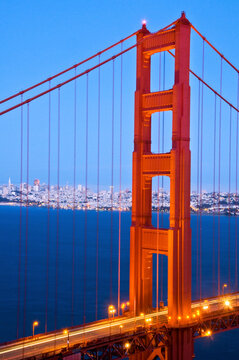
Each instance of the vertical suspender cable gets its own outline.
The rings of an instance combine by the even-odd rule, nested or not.
[[[26,312],[27,292],[27,263],[28,257],[27,259],[28,251],[28,225],[29,207],[28,209],[29,201],[29,197],[28,199],[29,193],[29,102],[27,105],[27,185],[26,206],[26,224],[25,245],[25,257],[24,284],[24,301],[23,322],[23,337],[25,337],[26,333]]]
[[[215,191],[216,175],[216,119],[217,115],[216,111],[217,107],[217,97],[215,93],[214,112],[214,148],[213,167],[213,296],[215,296],[215,218],[216,198]]]
[[[200,107],[201,101],[201,84],[199,80],[198,85],[199,85],[198,90],[198,127],[197,131],[198,135],[197,144],[197,229],[196,242],[197,246],[196,254],[197,252],[196,269],[196,281],[197,297],[198,299],[200,294],[199,275],[199,215],[200,211],[199,194],[200,192],[199,187],[200,167],[199,168],[200,160],[200,122],[201,118],[200,114],[201,106]]]
[[[55,329],[57,329],[57,325],[58,299],[58,271],[59,251],[59,221],[60,201],[60,87],[58,90],[58,129],[57,150],[57,154],[58,152],[57,159],[57,219],[56,240],[56,262],[55,281]]]
[[[119,178],[119,227],[118,248],[118,316],[120,313],[120,300],[121,280],[121,191],[122,171],[122,120],[123,100],[123,55],[121,55],[121,59],[120,80],[120,147],[120,151]],[[123,43],[121,43],[121,53],[123,50]]]
[[[239,121],[239,113],[237,112],[236,132],[236,206],[238,206],[238,141]],[[237,275],[238,260],[237,256],[238,240],[237,234],[238,226],[237,214],[236,213],[235,222],[235,291],[237,291],[238,285],[238,273]],[[238,75],[238,79],[237,98],[237,109],[239,109],[239,73]]]
[[[159,247],[159,232],[157,232],[157,247],[156,274],[156,310],[158,313],[159,297],[159,253],[158,255]],[[158,176],[157,187],[157,229],[159,229],[159,178]],[[159,111],[158,118],[158,153],[160,153],[160,113]],[[159,92],[161,88],[161,51],[159,54]]]
[[[114,59],[112,62],[112,125],[111,146],[111,218],[110,239],[110,302],[112,305],[112,292],[113,278],[112,280],[113,272],[113,198],[114,194],[113,190],[114,180]]]
[[[164,212],[163,214],[164,202],[164,176],[162,176],[162,184],[161,203],[162,208],[161,217],[161,225],[163,228],[163,220]],[[161,301],[163,301],[163,255],[161,255]],[[165,114],[163,111],[162,118],[162,154],[164,151],[164,122]],[[164,51],[163,66],[163,90],[165,90],[165,53]]]
[[[100,66],[98,69],[98,142],[97,163],[97,220],[96,249],[96,310],[95,317],[97,321],[98,313],[98,273],[99,261],[98,257],[99,247],[99,191],[100,171],[100,98],[101,94],[100,87]],[[99,64],[100,62],[100,54],[99,56]]]
[[[229,170],[228,168],[229,174],[229,180],[228,199],[228,277],[229,291],[230,293],[231,285],[231,269],[230,256],[230,252],[231,232],[231,140],[232,114],[232,110],[230,106],[230,115],[229,134]]]
[[[202,83],[201,107],[201,140],[200,159],[200,300],[202,297],[202,183],[203,175],[202,173],[203,169],[202,165],[203,161],[203,92],[204,86]],[[203,39],[203,44],[202,63],[202,79],[204,79],[204,47],[205,43]]]
[[[221,129],[222,109],[222,101],[220,98],[219,117],[219,160],[218,179],[218,295],[220,295],[220,186],[221,166]],[[221,62],[220,81],[220,95],[222,95],[222,56],[221,58]]]
[[[75,213],[76,205],[76,131],[77,107],[76,102],[77,104],[77,85],[76,80],[75,78],[74,85],[74,121],[73,142],[73,193],[73,229],[72,250],[72,294],[71,315],[71,323],[72,327],[74,324],[74,297],[75,277],[75,253],[76,231],[76,211]],[[76,67],[75,69],[75,77],[77,72]]]
[[[46,293],[45,314],[45,332],[47,332],[48,312],[48,303],[49,283],[49,255],[50,235],[50,184],[51,166],[51,162],[50,164],[51,158],[51,92],[49,92],[48,113],[48,206],[47,227],[47,239],[46,260]],[[49,80],[49,88],[51,87],[51,83]]]
[[[21,288],[21,258],[22,238],[22,193],[23,189],[22,187],[22,183],[23,177],[22,179],[23,171],[23,106],[21,106],[21,117],[20,144],[20,194],[20,212],[19,217],[20,215],[19,224],[19,251],[18,272],[18,296],[17,317],[17,339],[19,338],[20,318],[20,308]],[[23,95],[21,95],[21,103],[23,100]]]
[[[85,226],[84,233],[85,231],[84,238],[84,284],[83,299],[84,323],[85,325],[86,319],[86,289],[87,291],[86,282],[87,258],[86,260],[87,253],[87,204],[87,196],[88,176],[88,72],[86,75],[86,130],[85,137],[86,135],[85,144],[86,148],[85,149]]]

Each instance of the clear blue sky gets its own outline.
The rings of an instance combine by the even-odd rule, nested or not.
[[[188,19],[227,57],[238,67],[239,50],[238,45],[239,32],[238,25],[239,4],[238,0],[226,1],[221,0],[203,1],[192,1],[119,0],[84,1],[70,0],[35,1],[29,0],[19,1],[15,0],[7,1],[1,0],[0,5],[1,18],[0,27],[1,37],[0,78],[0,99],[7,96],[47,77],[87,57],[140,28],[142,19],[147,19],[147,25],[150,31],[155,31],[165,26],[180,16],[182,9],[186,12]],[[0,183],[6,183],[10,175],[13,182],[19,182],[19,124],[20,118],[19,113],[1,118],[1,129],[0,142],[1,160]],[[31,120],[31,132],[30,181],[37,177],[43,182],[47,180],[46,174],[47,164],[47,110],[41,114],[38,107],[34,116]],[[123,186],[130,186],[131,180],[131,155],[133,143],[132,133],[133,129],[133,93],[135,86],[135,71],[134,56],[131,56],[130,65],[125,66],[127,59],[124,59],[124,73],[131,98],[126,97],[124,104],[124,147]],[[62,140],[61,169],[61,183],[72,182],[72,143],[70,155],[65,150],[70,146]],[[108,161],[110,166],[110,140],[109,147],[101,150],[101,185],[110,185],[110,170],[106,177],[104,166]],[[111,94],[107,92],[108,85],[102,85],[102,117],[111,116]],[[191,63],[195,64],[200,73],[201,48],[192,45],[192,52]],[[236,81],[226,82],[226,95],[236,104]],[[52,145],[52,171],[56,171],[56,141],[53,134]],[[79,164],[77,171],[77,182],[84,182],[84,172]],[[204,159],[213,160],[205,142]],[[72,140],[72,120],[70,125],[63,124],[63,132],[68,128]],[[96,174],[89,176],[89,182],[92,186],[96,184]],[[205,189],[211,181],[206,174],[204,178]],[[62,114],[72,116],[71,110],[63,109]],[[84,132],[84,126],[79,119],[78,130]],[[205,108],[211,106],[213,98],[205,102]],[[211,135],[205,134],[205,141],[211,143]],[[118,183],[118,171],[116,166],[114,182]],[[208,67],[204,74],[210,76],[213,71]],[[111,67],[106,77],[110,87],[110,81]],[[196,100],[192,100],[192,112],[196,109]],[[92,91],[96,93],[95,84],[97,77],[93,80]],[[84,86],[83,82],[78,85],[79,95]],[[226,187],[228,175],[222,178],[222,182]],[[90,130],[94,138],[96,125]],[[117,150],[115,150],[115,165],[118,160]],[[56,183],[56,177],[52,174],[52,183]],[[107,98],[109,110],[104,109],[104,100],[107,108]],[[210,170],[210,165],[205,165],[206,172]],[[95,166],[96,156],[90,165]],[[213,68],[213,58],[208,63]],[[79,162],[82,161],[79,147]],[[102,130],[108,124],[102,124]],[[198,93],[194,90],[192,96]],[[103,137],[100,142],[105,143]],[[36,145],[37,139],[41,142]],[[217,71],[214,76],[219,76]],[[94,106],[98,106],[96,100]]]

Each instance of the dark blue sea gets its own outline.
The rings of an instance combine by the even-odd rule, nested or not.
[[[18,304],[20,304],[19,321],[19,336],[23,336],[24,308],[24,298],[26,298],[25,307],[26,312],[25,325],[25,335],[32,335],[32,321],[40,321],[36,332],[44,332],[46,324],[45,320],[46,300],[47,239],[49,239],[48,302],[47,331],[54,330],[56,321],[56,328],[62,328],[79,324],[83,323],[85,316],[85,321],[94,321],[96,317],[96,295],[98,299],[97,318],[107,318],[107,307],[111,302],[117,306],[118,268],[118,226],[119,216],[118,212],[98,212],[98,219],[99,228],[98,237],[98,295],[96,294],[97,242],[97,211],[76,211],[75,216],[71,210],[59,210],[59,232],[57,236],[57,210],[51,209],[49,216],[47,208],[40,208],[30,207],[28,211],[28,226],[26,226],[26,208],[22,208],[21,235],[20,239],[20,207],[0,206],[0,287],[1,291],[0,302],[0,342],[16,339],[17,333],[17,324]],[[203,215],[201,219],[202,265],[201,283],[202,287],[201,294],[202,298],[216,295],[217,287],[217,250],[218,228],[220,232],[220,275],[221,285],[228,283],[228,290],[234,291],[235,277],[235,217],[221,216],[219,226],[217,217]],[[197,359],[209,360],[220,359],[239,359],[239,329],[205,338],[195,340],[195,354]],[[129,277],[129,245],[131,216],[131,212],[122,212],[121,249],[121,302],[128,301]],[[197,251],[200,238],[200,217],[193,214],[191,218],[192,236],[192,294],[194,299],[199,298],[198,286],[200,282]],[[160,257],[159,264],[163,261],[163,300],[167,303],[167,257]],[[159,226],[168,227],[168,214],[159,215]],[[156,297],[155,291],[156,269],[156,257],[154,257],[154,304]],[[73,295],[74,310],[72,314],[72,273],[74,273],[74,280]],[[157,213],[153,217],[153,225],[157,224]],[[20,262],[20,287],[19,286],[19,260]],[[74,269],[71,263],[74,255]],[[20,289],[20,299],[17,293]],[[19,248],[19,239],[22,240]],[[84,302],[86,306],[84,315]],[[213,257],[213,246],[215,250]]]

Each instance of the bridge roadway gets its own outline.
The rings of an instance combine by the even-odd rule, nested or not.
[[[50,356],[54,354],[59,354],[62,350],[66,351],[67,347],[67,341],[68,339],[70,348],[76,344],[85,346],[85,344],[97,340],[115,335],[123,336],[127,333],[133,332],[138,328],[149,328],[156,324],[160,327],[168,324],[168,319],[167,308],[150,314],[133,317],[122,316],[111,319],[102,320],[77,327],[69,328],[66,334],[62,329],[55,332],[46,333],[1,344],[0,347],[0,360],[4,359],[13,360],[30,358],[36,356],[36,358],[40,355],[45,354]],[[232,312],[233,309],[238,309],[239,305],[239,293],[233,293],[233,294],[216,297],[205,300],[197,301],[192,303],[192,318],[188,320],[189,324],[194,325],[205,320],[209,317],[214,318],[223,313],[225,315]]]

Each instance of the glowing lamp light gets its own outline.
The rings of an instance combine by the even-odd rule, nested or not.
[[[147,22],[145,19],[143,20],[142,21],[142,25],[145,26],[146,26]]]
[[[203,306],[203,310],[207,310],[208,309],[208,305],[204,305],[206,306]]]
[[[225,306],[230,306],[230,302],[227,300],[224,302]]]
[[[171,316],[169,316],[168,319],[171,320]]]
[[[124,309],[125,308],[125,304],[124,302],[121,306],[121,309]]]
[[[140,316],[144,316],[144,313],[140,313]]]
[[[189,319],[189,315],[187,315],[186,318]]]
[[[194,319],[196,316],[195,314],[192,315]]]
[[[127,341],[124,345],[125,348],[128,349],[130,348],[130,343],[128,342]]]
[[[129,300],[126,304],[128,307],[130,304]]]
[[[206,332],[206,336],[211,336],[212,333],[211,330],[207,330]]]
[[[66,328],[63,332],[64,334],[68,334],[68,330]]]
[[[34,321],[32,326],[33,336],[34,338],[35,328],[35,327],[39,325],[39,322],[38,321]]]
[[[178,320],[181,320],[181,316],[178,316]]]

